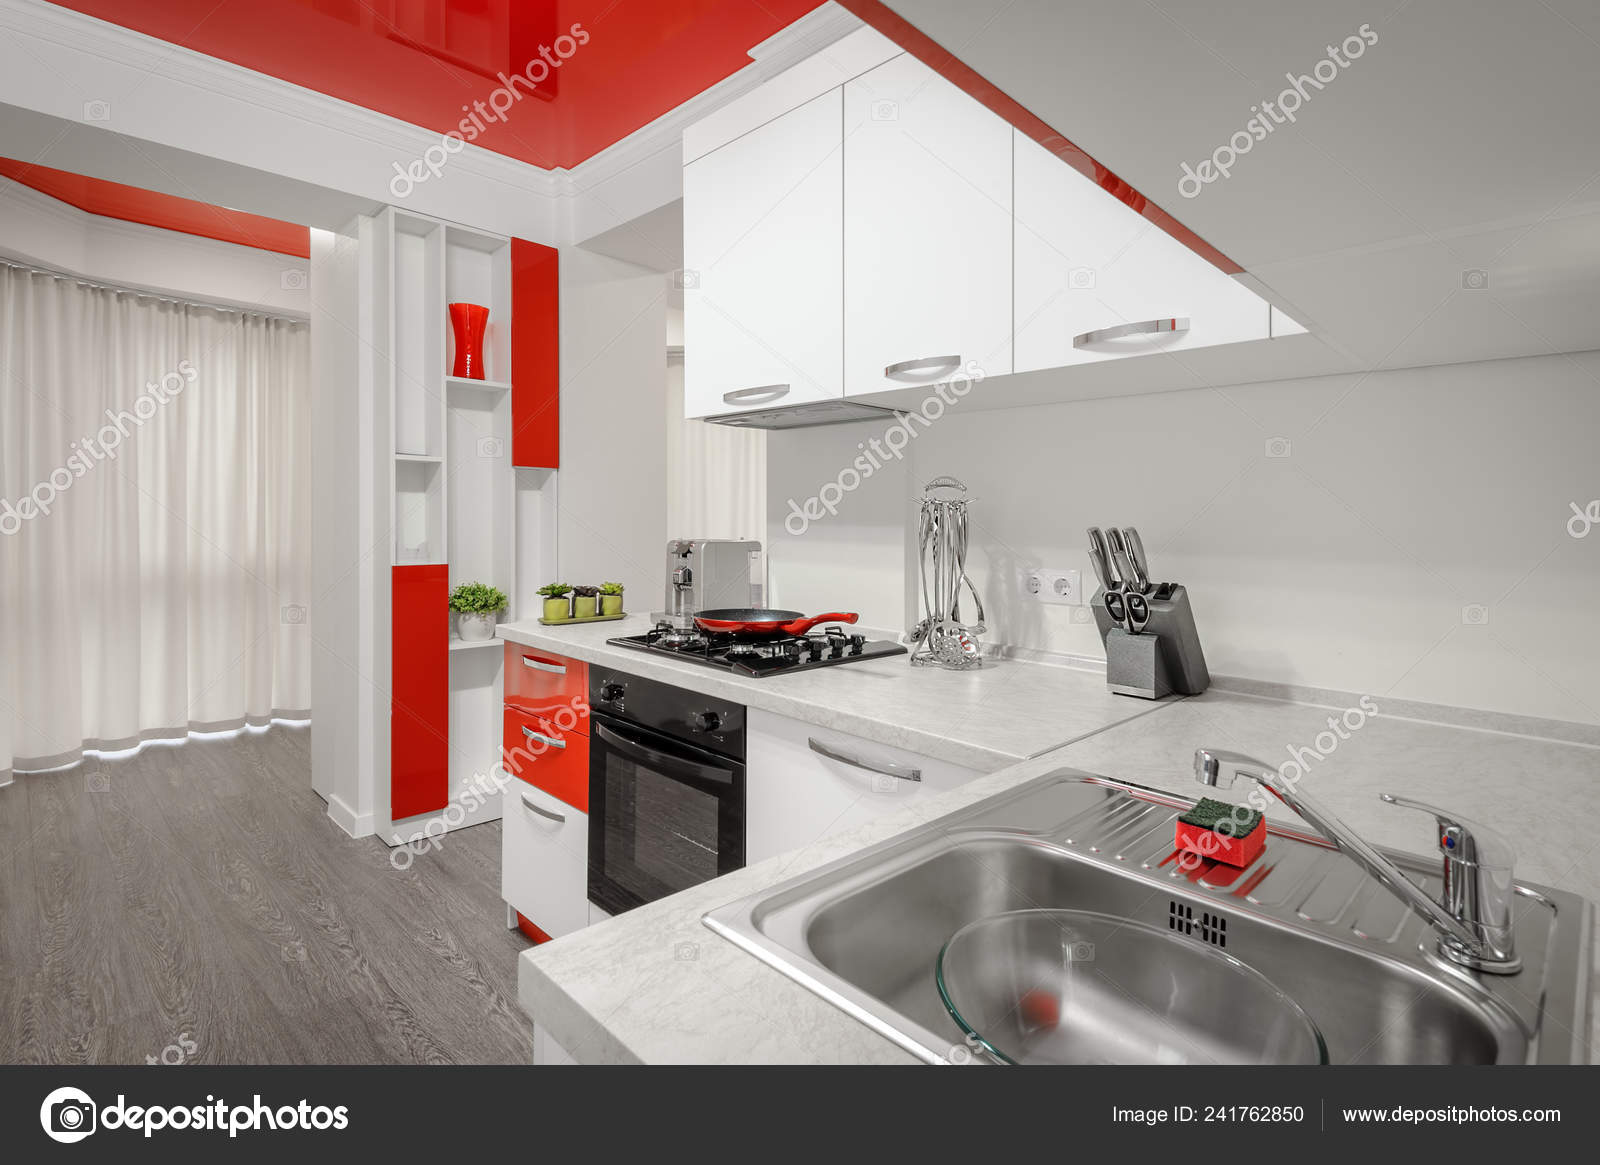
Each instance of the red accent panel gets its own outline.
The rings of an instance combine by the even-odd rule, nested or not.
[[[309,228],[287,222],[12,159],[0,157],[0,174],[92,214],[309,259]]]
[[[819,0],[306,0],[58,0],[63,6],[363,106],[438,132],[459,131],[475,144],[538,166],[570,168],[751,63],[747,51],[819,5]]]
[[[512,238],[512,458],[516,467],[558,468],[560,462],[560,417],[559,252],[554,248],[518,238]]]
[[[587,664],[508,642],[505,649],[504,676],[504,700],[507,707],[543,720],[550,720],[563,730],[589,735],[588,679]],[[552,667],[566,668],[560,673],[549,671]]]
[[[552,941],[551,937],[539,928],[530,920],[519,912],[514,912],[517,922],[518,929],[535,944],[541,944]]]
[[[390,815],[395,821],[445,808],[448,802],[448,567],[443,564],[397,566],[392,569]]]
[[[1043,146],[1157,226],[1229,275],[1238,274],[1245,270],[1100,163],[881,1],[877,0],[840,0],[841,5]]]
[[[551,722],[507,707],[504,711],[502,763],[508,773],[555,797],[581,812],[588,813],[589,787],[589,738],[575,731],[562,731]],[[552,745],[528,738],[524,728],[558,743]]]

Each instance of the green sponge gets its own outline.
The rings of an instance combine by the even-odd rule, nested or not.
[[[1178,818],[1178,822],[1206,830],[1215,830],[1219,823],[1228,821],[1232,827],[1227,835],[1238,838],[1248,837],[1261,825],[1264,816],[1258,811],[1211,798],[1204,798],[1195,804],[1193,808]]]

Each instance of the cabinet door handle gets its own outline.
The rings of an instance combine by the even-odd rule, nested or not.
[[[522,792],[521,797],[523,805],[536,814],[558,824],[564,824],[567,819],[565,815],[545,808],[533,801],[527,792]]]
[[[524,736],[530,740],[558,749],[564,749],[568,746],[565,741],[547,736],[537,732],[525,725],[522,729]]]
[[[951,355],[914,359],[891,364],[885,367],[883,375],[887,378],[913,382],[919,382],[930,379],[936,379],[943,374],[954,371],[960,367],[962,359],[960,355]]]
[[[790,384],[784,383],[733,390],[723,394],[722,398],[725,403],[768,403],[787,395],[791,388]]]
[[[1157,335],[1165,333],[1181,333],[1190,330],[1190,319],[1183,317],[1172,317],[1121,324],[1076,335],[1073,341],[1074,348],[1084,348],[1094,344],[1140,335]]]
[[[841,751],[814,738],[808,738],[808,745],[811,750],[825,757],[859,769],[913,782],[922,782],[921,769],[886,761],[870,761]]]
[[[567,671],[566,665],[549,663],[539,660],[527,655],[522,655],[522,663],[528,668],[558,675],[565,675]]]

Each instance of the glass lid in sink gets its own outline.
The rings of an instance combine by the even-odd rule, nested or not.
[[[963,927],[946,942],[937,958],[936,975],[940,995],[956,1023],[984,1050],[1003,1062],[1022,1064],[1325,1064],[1327,1049],[1317,1026],[1297,1003],[1256,970],[1205,942],[1106,914],[1065,909],[1031,909],[986,916]]]

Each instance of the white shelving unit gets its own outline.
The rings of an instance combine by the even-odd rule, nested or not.
[[[506,620],[532,609],[531,591],[554,575],[555,471],[514,469],[511,445],[511,240],[391,207],[378,217],[379,235],[388,257],[385,325],[387,331],[393,563],[446,565],[449,588],[478,581],[504,589],[512,601]],[[499,766],[503,699],[503,643],[499,640],[465,642],[456,636],[453,617],[441,610],[440,621],[449,620],[448,749],[450,828],[459,828],[500,817],[499,796],[472,796],[475,783],[481,793]],[[451,375],[456,351],[447,305],[459,301],[489,307],[482,380]],[[392,844],[408,841],[442,814],[437,811],[400,821],[388,819],[387,744],[384,740],[375,832]],[[387,619],[374,630],[386,640],[391,632]]]

